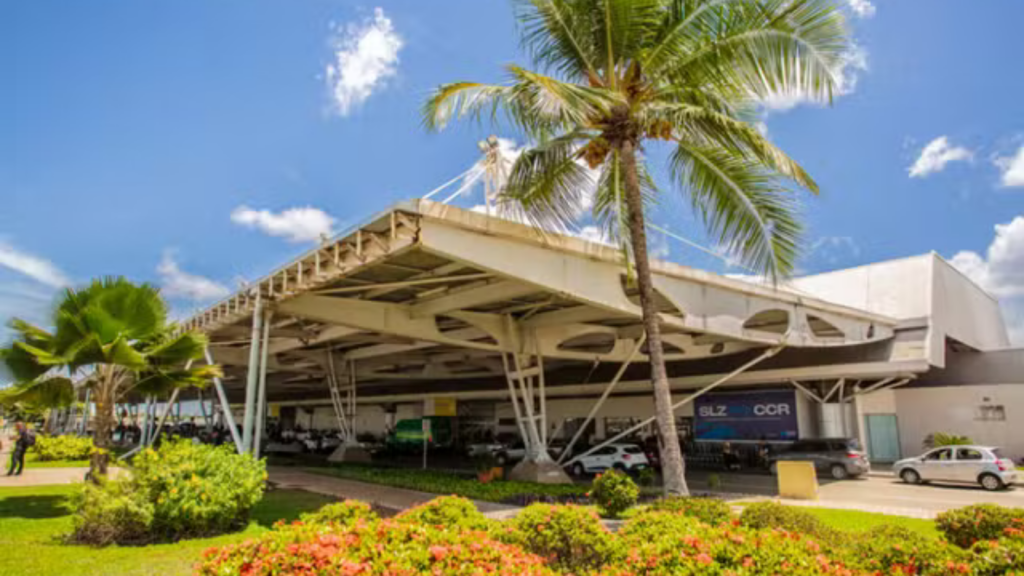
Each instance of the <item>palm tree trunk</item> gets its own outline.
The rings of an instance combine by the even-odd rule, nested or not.
[[[660,439],[660,451],[664,491],[666,495],[688,495],[684,463],[677,433],[670,389],[664,359],[662,342],[648,255],[642,197],[636,159],[635,144],[627,139],[620,148],[625,185],[625,198],[628,211],[628,224],[636,271],[637,282],[644,326],[646,332],[657,423]]]
[[[112,366],[108,368],[100,368],[101,376],[97,382],[98,386],[95,391],[96,403],[96,416],[94,422],[94,443],[97,449],[90,458],[90,478],[95,482],[99,482],[99,476],[106,476],[108,471],[109,453],[111,445],[112,415],[114,391],[118,376]]]

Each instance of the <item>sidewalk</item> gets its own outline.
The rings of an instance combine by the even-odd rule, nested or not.
[[[850,502],[830,500],[820,500],[814,501],[787,499],[775,497],[759,496],[752,496],[728,501],[736,511],[742,509],[742,505],[765,501],[774,501],[788,506],[809,507],[832,509],[853,510],[864,512],[929,520],[934,520],[940,511],[923,508],[883,506],[866,504],[862,502]]]
[[[404,510],[429,501],[440,495],[436,494],[366,483],[323,475],[285,467],[268,467],[269,480],[280,488],[299,489],[343,499],[353,499],[395,510]],[[480,511],[489,515],[502,515],[519,508],[513,506],[481,501],[473,501]]]
[[[20,476],[7,476],[5,471],[0,476],[0,488],[69,484],[83,481],[88,468],[83,467],[79,468],[26,468]]]

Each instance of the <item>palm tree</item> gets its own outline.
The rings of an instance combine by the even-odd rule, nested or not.
[[[765,138],[753,124],[758,103],[774,95],[797,93],[812,99],[830,101],[850,45],[843,15],[830,0],[519,0],[516,5],[523,43],[539,72],[508,64],[509,82],[499,85],[463,82],[441,85],[424,105],[424,124],[430,131],[444,128],[453,118],[504,118],[535,143],[517,158],[502,196],[519,204],[532,223],[548,229],[569,229],[587,182],[587,168],[600,170],[592,215],[633,263],[646,334],[667,494],[687,493],[666,373],[647,248],[644,210],[659,194],[643,153],[648,143],[665,146],[672,183],[688,200],[713,237],[740,261],[776,280],[793,272],[801,227],[795,215],[795,189],[802,188],[817,194],[817,185],[799,165]]]
[[[220,374],[219,366],[192,366],[192,362],[203,357],[207,341],[206,336],[191,332],[177,332],[173,324],[168,323],[166,305],[155,287],[147,284],[136,285],[122,278],[103,278],[80,290],[68,289],[56,306],[52,319],[54,327],[52,332],[15,318],[9,325],[17,335],[11,346],[0,348],[0,357],[16,384],[3,393],[6,402],[24,401],[34,404],[56,404],[74,397],[72,379],[80,380],[79,385],[90,387],[96,408],[94,444],[99,448],[90,460],[91,477],[96,478],[107,473],[115,404],[132,394],[163,394],[175,388],[203,386],[214,376]]]

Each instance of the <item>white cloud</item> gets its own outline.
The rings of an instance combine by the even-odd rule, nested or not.
[[[950,260],[951,264],[960,270],[992,295],[1000,299],[1016,343],[1024,345],[1024,216],[1017,216],[1010,223],[995,225],[995,236],[984,255],[971,251],[961,251]]]
[[[860,74],[868,70],[868,54],[866,50],[857,44],[852,44],[849,50],[844,54],[832,72],[834,83],[833,98],[849,95],[855,91],[858,83]],[[760,100],[761,104],[767,109],[775,111],[786,111],[803,104],[826,105],[829,101],[819,95],[811,94],[798,90],[793,91],[778,92]]]
[[[43,258],[21,251],[6,243],[0,243],[0,266],[8,268],[49,286],[58,288],[69,285],[70,281],[58,267],[51,262]]]
[[[1021,146],[1014,157],[1001,157],[996,159],[995,163],[1001,170],[1001,185],[1007,187],[1024,187],[1024,146]]]
[[[214,300],[226,297],[231,293],[230,289],[222,284],[205,277],[188,273],[182,270],[175,259],[173,251],[165,251],[162,259],[157,267],[157,271],[161,278],[162,291],[166,296],[174,298],[183,298],[198,301]]]
[[[932,141],[923,148],[919,156],[908,171],[911,178],[923,177],[942,171],[948,163],[959,161],[969,161],[973,159],[973,152],[966,148],[957,146],[951,146],[947,136],[940,136]]]
[[[876,8],[874,4],[868,0],[846,0],[851,10],[858,16],[862,18],[869,18],[875,15],[876,11]]]
[[[851,257],[858,257],[860,254],[860,247],[852,237],[848,236],[824,236],[817,239],[812,243],[807,253],[807,257],[820,261],[832,266],[842,264]]]
[[[291,242],[319,242],[325,235],[329,237],[335,222],[334,218],[322,210],[308,206],[288,209],[275,213],[268,210],[256,210],[242,204],[231,212],[231,222],[250,228],[257,229],[271,236],[282,237]]]
[[[334,27],[330,43],[334,54],[334,61],[326,66],[326,80],[331,93],[334,110],[341,116],[347,116],[377,90],[385,86],[387,80],[397,74],[398,56],[404,42],[395,30],[392,22],[381,8],[375,8],[373,17],[358,24],[350,23],[343,28]]]

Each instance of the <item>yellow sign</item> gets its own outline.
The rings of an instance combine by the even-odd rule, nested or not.
[[[434,398],[428,398],[425,403],[425,416],[442,416],[453,417],[457,415],[457,403],[455,398],[447,397],[438,397]]]
[[[777,471],[779,497],[807,500],[818,500],[818,486],[814,464],[806,461],[779,461],[776,463]]]

